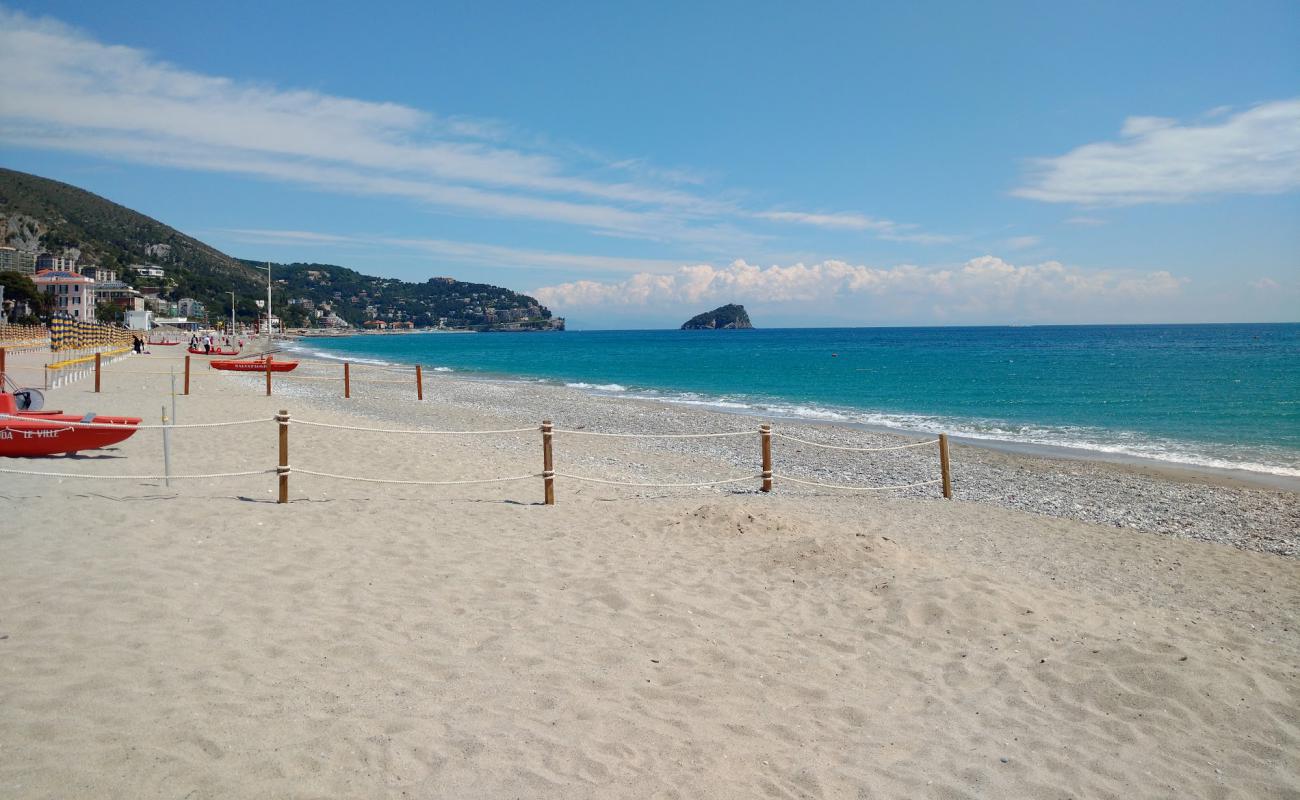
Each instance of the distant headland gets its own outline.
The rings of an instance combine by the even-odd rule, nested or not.
[[[728,304],[707,312],[697,315],[680,326],[682,330],[741,329],[753,329],[751,321],[744,307],[737,304]]]

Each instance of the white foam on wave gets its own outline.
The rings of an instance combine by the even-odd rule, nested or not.
[[[1241,457],[1217,451],[1220,446],[1164,439],[1128,431],[1113,431],[1075,426],[1048,427],[1029,424],[1017,425],[991,420],[945,418],[931,415],[864,413],[855,421],[874,426],[932,433],[944,433],[966,439],[1082,450],[1130,458],[1150,459],[1175,464],[1224,470],[1241,470],[1290,477],[1300,477],[1300,467],[1258,461],[1256,454],[1243,453]],[[1285,453],[1277,453],[1278,460],[1289,460]]]
[[[751,415],[770,415],[792,419],[867,425],[871,427],[922,433],[946,433],[955,437],[1016,445],[1067,448],[1129,458],[1151,459],[1173,464],[1224,470],[1240,470],[1300,478],[1300,466],[1291,466],[1292,455],[1280,451],[1275,458],[1283,463],[1268,463],[1257,459],[1264,454],[1223,452],[1214,445],[1163,439],[1133,432],[1117,431],[1071,426],[1054,427],[981,419],[965,419],[933,415],[873,412],[790,403],[768,402],[750,404],[727,398],[704,398],[691,392],[678,395],[660,396],[638,395],[630,398],[716,408]]]
[[[376,366],[402,366],[397,362],[393,362],[380,359],[367,358],[316,350],[303,349],[304,352],[313,357],[329,360],[344,361],[358,364],[362,364]]]
[[[605,392],[623,392],[627,391],[627,387],[616,383],[600,384],[595,384],[584,382],[574,382],[570,383],[566,383],[565,387],[598,391]]]

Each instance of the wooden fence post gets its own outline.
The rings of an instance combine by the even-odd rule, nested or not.
[[[541,426],[543,445],[543,456],[544,504],[549,505],[555,505],[553,451],[552,446],[553,428],[551,420],[544,420]]]
[[[272,356],[268,353],[265,358],[265,369],[266,391],[266,396],[272,396],[272,373],[271,368],[272,360]]]
[[[343,365],[344,389],[344,393],[345,399],[350,397],[350,363],[345,361]]]
[[[279,487],[278,504],[288,504],[289,461],[289,442],[288,438],[290,417],[287,410],[281,409],[276,418],[279,428],[278,438],[279,450],[279,462],[277,469]]]
[[[188,396],[190,392],[191,357],[191,356],[187,354],[184,361],[184,376],[183,395]]]
[[[94,393],[100,393],[101,389],[101,371],[102,367],[101,360],[101,354],[97,352],[94,357],[95,373],[95,384]]]
[[[417,400],[423,401],[423,398],[422,367],[420,365],[416,365],[415,369],[417,392]]]
[[[952,490],[948,442],[947,435],[941,433],[939,436],[939,450],[942,481],[943,496],[947,499],[951,499],[953,495]]]
[[[773,469],[771,445],[772,429],[771,424],[761,424],[760,429],[762,460],[762,492],[771,492],[773,485]]]

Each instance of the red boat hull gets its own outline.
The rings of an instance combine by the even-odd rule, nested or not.
[[[261,359],[254,360],[216,361],[210,362],[210,367],[220,370],[254,372],[265,372],[267,368],[266,360]],[[270,372],[286,372],[294,370],[298,365],[298,361],[277,361],[273,360],[270,364]]]
[[[0,414],[11,416],[0,417],[0,457],[26,457],[70,453],[101,448],[123,441],[135,433],[141,418],[96,416],[91,419],[92,423],[116,426],[111,428],[94,428],[76,427],[67,423],[82,422],[83,417],[74,415],[18,412],[10,394],[0,394]]]

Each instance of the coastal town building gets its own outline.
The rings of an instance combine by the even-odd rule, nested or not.
[[[52,311],[66,313],[76,320],[90,321],[94,319],[95,291],[95,280],[74,272],[55,270],[44,270],[36,273],[31,280],[50,296]]]
[[[118,274],[117,270],[107,267],[93,265],[84,267],[80,270],[82,275],[89,277],[95,280],[97,284],[118,281]]]
[[[144,301],[140,292],[127,284],[115,279],[94,282],[95,303],[108,302],[125,311],[144,310]]]
[[[37,253],[30,251],[26,251],[7,246],[0,246],[0,271],[13,271],[29,275],[36,273]]]
[[[177,307],[180,315],[190,318],[202,318],[206,316],[206,310],[204,304],[193,298],[186,297],[180,299],[177,303]]]
[[[43,253],[36,257],[36,269],[38,272],[47,270],[50,271],[60,271],[75,272],[77,268],[77,257],[70,257],[60,256],[49,253]]]
[[[165,270],[157,265],[146,265],[136,264],[131,266],[132,271],[137,275],[147,277],[161,278],[165,277]]]

